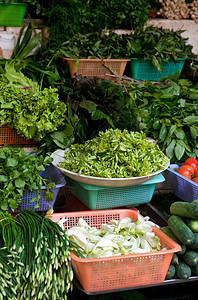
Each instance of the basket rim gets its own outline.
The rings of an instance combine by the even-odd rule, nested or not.
[[[153,59],[149,57],[148,58],[138,57],[136,58],[132,57],[131,60],[136,61],[150,61]],[[178,58],[175,60],[180,61],[184,61],[187,59],[185,58]],[[172,62],[174,60],[169,60],[169,62]],[[162,61],[163,63],[163,60]]]
[[[72,58],[62,57],[63,60],[70,61],[77,61],[79,60],[81,62],[103,62],[101,61],[110,62],[120,62],[131,61],[131,59],[112,59],[114,58],[110,59],[92,59],[86,58],[88,59],[78,58]]]

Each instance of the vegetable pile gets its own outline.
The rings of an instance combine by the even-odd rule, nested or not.
[[[198,276],[198,200],[195,200],[190,203],[179,201],[173,202],[170,207],[170,215],[168,219],[168,226],[163,227],[159,228],[172,239],[176,242],[181,245],[181,251],[174,254],[165,279],[170,279],[174,277],[181,279],[187,279],[193,274]]]
[[[55,188],[56,184],[47,179],[42,178],[39,174],[40,172],[45,170],[45,166],[50,165],[52,160],[49,156],[44,157],[42,156],[35,156],[33,152],[26,154],[24,148],[14,148],[2,147],[0,150],[0,210],[6,211],[9,207],[13,210],[20,209],[20,204],[25,200],[21,198],[25,189],[31,192],[35,193],[35,197],[31,200],[32,202],[36,200],[35,209],[39,207],[40,192],[43,185],[47,186],[46,187],[46,201],[53,201],[54,195],[50,188]]]
[[[93,258],[106,257],[118,255],[125,255],[137,253],[143,253],[148,252],[157,251],[161,250],[161,245],[159,237],[152,231],[152,226],[158,226],[149,220],[149,217],[143,217],[138,214],[138,219],[136,222],[132,222],[131,218],[127,217],[123,218],[120,221],[112,219],[109,223],[101,225],[100,229],[94,227],[90,227],[83,218],[79,218],[77,225],[70,228],[66,231],[66,233],[70,240],[75,242],[77,244],[83,249],[81,253],[84,258]],[[64,216],[58,223],[64,230],[63,223],[67,221]]]
[[[153,144],[146,137],[143,133],[135,132],[124,130],[122,131],[118,129],[110,129],[103,132],[99,132],[99,135],[91,140],[87,140],[84,144],[73,144],[68,151],[65,151],[64,162],[59,163],[59,166],[75,173],[91,176],[109,178],[122,178],[142,176],[146,176],[156,171],[164,169],[164,168],[168,162],[168,158],[163,153],[157,146],[153,147]]]
[[[177,173],[178,173],[187,178],[198,184],[198,162],[195,158],[191,157],[185,160],[184,164],[177,169]]]
[[[60,300],[67,299],[67,293],[72,288],[73,272],[71,267],[69,251],[78,252],[78,246],[70,241],[59,225],[44,216],[39,216],[36,212],[24,210],[14,218],[7,213],[0,212],[0,236],[4,246],[0,248],[0,275],[3,269],[3,275],[0,279],[0,299],[15,300],[34,300],[43,299]]]
[[[40,90],[38,84],[29,78],[28,78],[20,71],[16,71],[11,64],[7,63],[5,66],[5,72],[1,75],[0,86],[0,126],[6,123],[11,127],[17,130],[18,133],[29,139],[33,139],[39,141],[50,132],[56,131],[58,127],[64,123],[65,118],[64,114],[67,106],[59,100],[59,96],[56,89],[51,87]]]

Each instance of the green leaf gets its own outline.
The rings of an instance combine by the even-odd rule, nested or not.
[[[184,139],[186,135],[185,134],[185,133],[182,128],[177,127],[174,131],[174,133],[178,139]]]
[[[176,144],[176,140],[174,139],[173,139],[166,149],[165,152],[167,156],[168,156],[170,160],[174,157],[174,149]]]
[[[161,64],[160,63],[158,59],[154,56],[152,56],[152,64],[156,67],[159,72],[163,71],[162,70]]]
[[[159,141],[160,143],[164,141],[166,137],[167,133],[167,128],[165,123],[163,123],[160,130],[159,135]]]
[[[6,163],[6,167],[14,167],[18,165],[18,160],[14,158],[7,158]]]
[[[181,146],[180,144],[176,142],[176,145],[174,150],[176,158],[179,160],[181,160],[181,159],[183,156],[185,152],[185,147]]]
[[[9,179],[8,178],[6,175],[0,175],[0,182],[5,182]]]
[[[110,125],[114,128],[115,127],[112,120],[111,119],[108,115],[104,113],[97,109],[93,114],[92,112],[92,118],[93,120],[97,120],[106,119]]]
[[[197,128],[191,126],[190,129],[190,133],[192,138],[195,139],[196,139],[198,135],[198,131]]]
[[[23,180],[19,178],[16,178],[14,182],[15,182],[15,186],[18,188],[23,189],[25,186],[26,182]]]
[[[184,122],[185,122],[190,125],[194,123],[197,123],[198,121],[198,116],[189,116],[185,118],[184,117]]]
[[[90,113],[92,113],[96,111],[96,104],[92,101],[84,100],[80,102],[79,105],[81,107],[85,109]]]

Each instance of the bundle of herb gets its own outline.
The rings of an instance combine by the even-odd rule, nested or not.
[[[20,209],[20,205],[24,200],[22,198],[24,190],[28,190],[35,193],[35,197],[31,201],[37,200],[36,201],[35,209],[39,208],[40,192],[44,184],[46,187],[46,200],[51,202],[54,198],[54,195],[50,188],[55,188],[56,184],[47,179],[42,178],[39,174],[40,172],[45,170],[45,166],[50,165],[52,160],[50,157],[36,156],[33,152],[26,154],[23,148],[14,148],[2,147],[0,150],[0,209],[4,211],[8,210],[8,206],[13,210]]]
[[[130,97],[130,102],[128,102],[128,106],[134,117],[134,125],[136,126],[136,130],[143,131],[146,135],[158,140],[158,144],[160,148],[170,159],[172,163],[180,163],[190,156],[197,158],[198,154],[198,85],[193,85],[188,79],[178,79],[179,75],[177,73],[175,76],[165,77],[162,82],[153,83],[151,82],[142,82],[139,84],[132,84],[128,86],[128,90]]]
[[[6,123],[11,127],[17,130],[18,133],[29,139],[33,139],[39,141],[50,132],[56,131],[59,126],[64,124],[66,106],[63,102],[59,100],[59,96],[56,89],[51,87],[40,90],[38,84],[25,76],[21,71],[16,71],[12,65],[8,64],[5,67],[5,72],[2,74],[0,84],[0,126]]]
[[[135,132],[124,130],[122,131],[118,129],[110,129],[103,132],[99,132],[98,136],[90,140],[88,140],[83,144],[72,144],[68,151],[65,151],[64,162],[59,163],[59,166],[67,170],[83,175],[107,178],[124,178],[131,177],[146,176],[156,171],[163,169],[169,160],[158,147],[159,146],[153,147],[153,145],[146,137],[143,133]]]
[[[24,210],[14,218],[7,214],[0,212],[0,236],[4,242],[4,251],[0,250],[0,262],[6,254],[4,262],[8,262],[8,266],[4,268],[4,278],[1,277],[2,284],[0,288],[0,298],[10,300],[36,300],[40,299],[45,300],[49,299],[54,300],[66,300],[68,291],[72,290],[73,282],[73,273],[70,260],[70,251],[78,254],[79,247],[73,242],[71,242],[65,233],[58,224],[43,216],[31,211]],[[11,277],[13,269],[15,276]],[[6,255],[8,251],[13,255]],[[1,265],[0,272],[1,274]]]
[[[160,28],[152,26],[150,26],[143,30],[136,30],[134,34],[130,35],[128,44],[131,50],[131,57],[136,58],[143,58],[141,59],[151,58],[154,66],[160,71],[162,67],[162,61],[168,62],[172,59],[175,63],[178,58],[194,59],[196,56],[192,51],[192,46],[187,43],[188,38],[184,38],[181,34],[185,31],[181,30],[175,31],[167,29]]]

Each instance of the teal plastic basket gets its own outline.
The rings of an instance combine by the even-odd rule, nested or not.
[[[0,26],[7,26],[20,27],[22,24],[24,17],[27,5],[23,3],[14,3],[6,4],[2,2],[0,2]]]
[[[68,190],[86,206],[90,209],[93,210],[107,209],[126,206],[128,207],[133,206],[137,206],[151,201],[155,188],[156,183],[163,182],[165,179],[162,174],[158,174],[158,175],[148,181],[138,185],[133,186],[121,187],[101,187],[78,182],[66,176],[66,186]]]
[[[172,62],[174,61],[166,62],[162,62],[162,70],[163,71],[159,72],[156,67],[154,67],[152,63],[151,58],[146,59],[146,60],[135,58],[131,58],[130,67],[130,77],[131,77],[137,80],[156,81],[160,78],[170,75],[174,75],[178,69],[180,75],[183,68],[185,62],[185,58],[178,58],[176,63]]]

